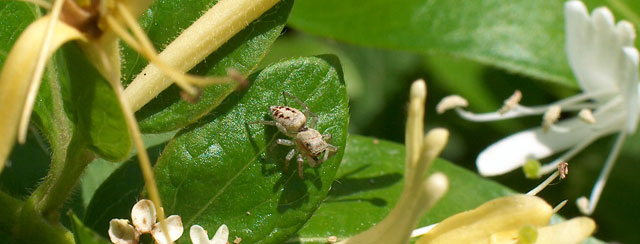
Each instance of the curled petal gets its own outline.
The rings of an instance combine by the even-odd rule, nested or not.
[[[166,237],[159,225],[159,223],[155,224],[151,233],[156,243],[163,244],[167,244],[176,240],[182,235],[183,231],[183,225],[181,219],[178,215],[173,215],[168,217],[165,221],[167,229],[168,229],[169,233],[170,242],[166,240]]]
[[[40,54],[39,49],[33,47],[40,47],[44,41],[47,28],[51,19],[51,15],[47,15],[30,24],[27,28],[20,36],[11,49],[3,65],[0,75],[0,104],[2,104],[2,111],[0,111],[0,133],[2,140],[0,143],[0,171],[2,171],[5,162],[15,142],[18,132],[19,123],[24,110],[33,108],[27,108],[36,98],[35,94],[29,94],[30,89],[37,92],[41,79],[34,80],[37,62]],[[45,57],[49,57],[63,44],[72,40],[84,40],[82,34],[75,29],[59,21],[54,27],[50,45]]]
[[[155,206],[151,200],[144,199],[137,202],[132,209],[131,215],[133,224],[139,232],[144,233],[150,233],[156,221],[156,215]]]
[[[133,244],[138,243],[140,233],[134,229],[134,227],[129,224],[128,220],[124,219],[112,219],[109,224],[110,224],[108,232],[111,242],[115,244]]]

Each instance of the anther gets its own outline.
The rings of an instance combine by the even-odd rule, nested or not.
[[[468,105],[468,101],[462,97],[458,95],[450,95],[445,97],[437,104],[436,109],[437,113],[441,114],[447,111],[448,110],[463,107],[467,107]]]
[[[558,105],[553,105],[544,113],[542,126],[543,128],[543,132],[547,132],[560,117],[561,111],[561,107]]]
[[[498,112],[501,114],[503,114],[507,112],[512,110],[518,106],[522,98],[522,93],[518,90],[516,90],[509,98],[504,101],[504,105],[503,106]]]
[[[589,109],[581,109],[578,115],[581,120],[585,122],[590,124],[594,124],[596,121],[594,116],[593,115],[591,110]]]

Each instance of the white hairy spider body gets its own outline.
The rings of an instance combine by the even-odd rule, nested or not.
[[[285,157],[285,169],[287,169],[290,161],[297,155],[298,171],[299,178],[303,178],[303,169],[304,159],[306,158],[309,164],[314,167],[328,160],[330,154],[338,151],[337,147],[328,143],[332,139],[330,134],[322,134],[314,128],[317,121],[317,116],[309,110],[308,106],[296,97],[284,90],[283,95],[291,98],[303,108],[303,111],[287,106],[271,106],[270,110],[273,121],[256,121],[252,123],[276,126],[280,132],[292,138],[294,140],[282,139],[277,139],[275,144],[271,146],[270,151],[277,145],[294,146]]]

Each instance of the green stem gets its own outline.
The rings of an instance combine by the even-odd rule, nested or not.
[[[18,220],[19,212],[23,204],[21,201],[7,194],[2,191],[0,191],[0,206],[0,216],[2,216],[0,219],[0,230],[9,233],[13,228]]]
[[[60,167],[52,168],[42,184],[35,190],[30,199],[34,201],[34,208],[46,218],[52,221],[57,221],[58,217],[58,211],[62,206],[70,194],[88,164],[94,158],[93,154],[89,152],[83,142],[78,136],[74,136],[69,144],[65,159],[59,159],[64,161],[64,163],[52,162],[52,165],[62,166]]]
[[[16,243],[44,243],[67,244],[71,244],[75,243],[73,234],[67,230],[58,222],[53,222],[44,218],[35,207],[35,202],[30,198],[24,205],[20,213],[18,224],[13,229],[12,236],[16,241]]]

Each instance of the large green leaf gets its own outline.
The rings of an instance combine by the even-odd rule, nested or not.
[[[191,71],[191,73],[210,76],[219,76],[227,74],[226,68],[234,68],[240,72],[246,74],[250,74],[267,52],[269,47],[281,33],[293,4],[293,0],[286,0],[278,4],[231,39]],[[181,99],[180,90],[177,86],[172,86],[140,110],[137,114],[141,129],[146,132],[164,132],[182,128],[210,112],[214,108],[220,104],[234,89],[234,85],[215,85],[205,89],[198,102],[192,104]],[[141,19],[141,24],[157,48],[161,50],[194,21],[216,1],[186,0],[182,1],[156,1]],[[130,82],[148,63],[136,53],[126,48],[123,52],[124,63],[123,70],[123,81]]]
[[[301,0],[296,2],[290,20],[291,25],[304,31],[361,45],[407,50],[424,53],[431,52],[442,52],[467,58],[487,64],[493,65],[571,86],[575,86],[575,82],[565,57],[564,44],[564,32],[563,1],[551,0],[530,1],[526,0],[513,1],[487,0],[468,1],[462,0],[435,0],[431,1],[417,0],[386,1],[382,0],[363,1],[353,0],[347,1],[341,0],[319,1]],[[610,1],[617,4],[615,10],[637,13],[640,6],[637,1]],[[591,1],[590,8],[603,5],[603,1]]]
[[[404,184],[402,177],[404,170],[404,158],[405,150],[403,145],[391,142],[360,136],[350,135],[348,139],[348,145],[335,181],[328,196],[319,209],[298,233],[298,235],[287,242],[300,243],[325,243],[328,236],[336,236],[340,239],[354,235],[370,228],[383,219],[391,210],[401,195]],[[454,214],[477,207],[481,204],[497,197],[513,194],[513,191],[490,180],[484,179],[473,173],[444,160],[438,159],[428,173],[441,172],[447,175],[450,185],[447,193],[421,220],[418,226],[424,226],[439,222]]]
[[[198,224],[210,231],[214,231],[223,223],[229,227],[232,237],[237,236],[249,243],[280,243],[296,232],[314,212],[329,191],[344,151],[348,122],[348,104],[339,62],[332,56],[293,59],[272,65],[252,76],[253,84],[245,93],[230,96],[222,106],[193,126],[182,131],[168,144],[155,167],[155,171],[166,213],[181,215],[185,227]],[[315,169],[305,165],[304,179],[298,178],[295,160],[288,169],[284,170],[284,156],[291,149],[281,145],[271,152],[267,149],[278,138],[285,138],[275,127],[257,124],[247,124],[254,121],[269,119],[269,105],[284,105],[283,91],[289,92],[303,100],[319,118],[316,129],[322,133],[331,133],[334,143],[339,149],[338,153]],[[294,107],[300,107],[288,98],[288,104]]]

